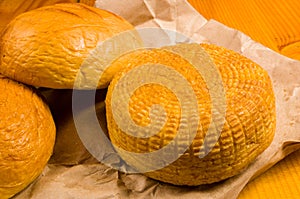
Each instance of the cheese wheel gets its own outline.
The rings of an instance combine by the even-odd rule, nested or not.
[[[21,82],[37,87],[58,88],[60,89],[85,88],[89,89],[94,88],[106,87],[110,79],[98,83],[90,79],[88,75],[94,75],[98,71],[105,71],[106,64],[96,63],[103,56],[102,52],[94,52],[98,44],[105,41],[107,39],[127,31],[129,31],[129,37],[125,44],[118,41],[110,40],[110,47],[119,49],[126,48],[126,44],[131,45],[140,42],[135,39],[134,33],[130,31],[134,31],[134,27],[124,19],[110,12],[83,4],[79,3],[61,3],[40,8],[21,14],[9,23],[3,31],[0,41],[0,72],[6,76]],[[78,74],[82,74],[82,76],[75,86],[74,84]],[[85,70],[80,72],[82,65],[85,65]],[[86,77],[87,77],[86,83],[81,79]],[[103,79],[107,79],[106,75],[103,75]],[[109,72],[109,76],[115,72]]]
[[[126,54],[112,63],[118,65],[123,65],[124,69],[114,77],[108,89],[106,100],[106,107],[108,130],[110,138],[116,150],[127,164],[151,178],[177,185],[186,185],[193,186],[217,182],[238,174],[269,146],[274,136],[276,123],[275,98],[271,80],[266,71],[254,62],[235,52],[212,44],[200,44],[204,53],[197,54],[199,44],[179,44],[168,48],[140,50]],[[200,65],[207,71],[214,67],[219,71],[222,84],[218,84],[217,79],[206,78],[195,69],[194,65],[180,54],[173,52],[185,52],[186,55],[195,57],[204,60]],[[223,119],[220,114],[222,107],[215,103],[218,93],[214,88],[223,86],[224,96],[220,95],[219,99],[223,97],[226,105],[223,112]],[[215,138],[209,131],[217,126],[221,125],[220,134]],[[174,144],[174,147],[159,153],[158,157],[152,154]],[[180,78],[187,82],[186,87],[182,86]],[[167,162],[163,167],[155,169],[155,165],[162,165]],[[190,104],[196,102],[195,108],[189,108]],[[213,62],[206,66],[205,62]],[[209,82],[213,87],[208,87]],[[214,122],[216,126],[210,126]],[[127,114],[129,118],[123,117]],[[218,123],[219,120],[224,122]]]
[[[0,150],[0,198],[9,198],[22,190],[41,174],[51,155],[54,146],[56,131],[55,125],[50,111],[48,106],[37,92],[36,90],[2,76],[0,76]]]

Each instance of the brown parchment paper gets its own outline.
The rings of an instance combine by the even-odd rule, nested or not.
[[[210,185],[195,187],[178,187],[152,180],[140,174],[123,174],[100,163],[92,157],[79,140],[72,120],[71,107],[71,91],[58,91],[48,90],[43,92],[48,100],[58,124],[57,141],[52,158],[41,176],[25,190],[15,197],[16,199],[31,198],[35,199],[40,198],[68,199],[75,198],[172,198],[236,198],[245,185],[252,179],[266,170],[290,153],[300,148],[300,62],[280,55],[252,40],[241,32],[230,28],[213,20],[208,21],[193,9],[186,1],[180,0],[97,0],[95,6],[100,8],[109,10],[125,18],[138,28],[145,27],[159,27],[165,29],[175,30],[197,42],[207,42],[223,46],[238,52],[251,59],[266,69],[271,77],[276,95],[277,117],[277,125],[275,137],[270,146],[249,166],[241,174],[221,182]],[[99,115],[105,116],[103,101],[103,94],[100,93],[99,101],[96,105],[96,109]]]

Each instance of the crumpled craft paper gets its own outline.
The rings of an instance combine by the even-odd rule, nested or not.
[[[207,21],[184,0],[134,0],[130,1],[120,0],[97,0],[95,6],[115,13],[125,18],[138,28],[155,27],[177,31],[196,42],[205,42],[220,45],[238,52],[251,59],[267,70],[272,80],[276,96],[277,116],[277,125],[275,137],[270,146],[248,167],[240,174],[236,176],[215,184],[196,187],[186,187],[174,186],[156,181],[139,174],[125,174],[114,170],[94,160],[82,146],[78,147],[83,155],[72,157],[72,151],[67,151],[70,155],[61,160],[58,153],[49,163],[40,177],[26,189],[14,198],[53,198],[57,199],[80,198],[193,198],[236,198],[245,185],[252,179],[266,170],[290,153],[300,148],[300,62],[283,56],[263,46],[244,34],[228,27],[213,20]],[[68,143],[70,146],[77,139],[76,132],[71,131]],[[59,148],[57,152],[66,153],[65,148]],[[56,140],[61,143],[66,144],[64,140]],[[92,161],[83,161],[87,159]]]

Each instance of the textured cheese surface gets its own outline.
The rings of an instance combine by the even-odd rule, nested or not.
[[[41,174],[49,159],[52,153],[55,139],[56,131],[55,125],[49,108],[39,95],[33,90],[28,87],[0,75],[0,160],[0,198],[9,198],[23,189],[36,178]]]
[[[84,60],[90,55],[92,50],[96,48],[97,44],[121,32],[134,29],[133,26],[122,18],[110,12],[82,4],[55,4],[57,5],[47,6],[21,14],[10,22],[2,34],[0,42],[0,63],[1,65],[0,72],[5,75],[11,78],[27,84],[39,87],[60,88],[70,89],[73,88],[76,76]],[[103,66],[98,66],[92,71],[104,69]]]
[[[142,50],[127,54],[114,62],[113,64],[121,64],[127,67],[120,73],[115,76],[109,87],[106,101],[107,105],[107,118],[109,134],[114,145],[128,151],[136,153],[149,153],[167,146],[175,137],[180,125],[184,127],[187,123],[180,123],[182,108],[173,92],[162,85],[149,83],[137,88],[130,97],[128,108],[131,118],[137,125],[145,127],[151,120],[150,107],[156,104],[163,105],[167,119],[162,128],[157,130],[157,134],[148,138],[135,137],[127,134],[130,129],[121,129],[119,124],[115,121],[115,115],[124,113],[122,105],[113,107],[114,100],[122,102],[130,91],[125,89],[125,84],[131,85],[130,81],[124,82],[124,86],[117,87],[120,80],[134,69],[138,79],[140,66],[147,64],[162,64],[179,72],[190,84],[196,96],[198,105],[198,114],[200,119],[195,138],[187,151],[174,162],[159,170],[145,173],[149,177],[174,184],[183,185],[198,185],[216,182],[237,174],[256,158],[272,141],[275,129],[275,102],[273,90],[269,76],[261,67],[248,59],[232,51],[214,45],[202,44],[203,49],[207,52],[215,64],[220,73],[225,91],[226,103],[226,115],[223,129],[217,142],[207,142],[213,147],[209,154],[203,158],[199,158],[202,152],[203,142],[211,120],[211,100],[207,86],[203,79],[187,61],[178,55],[164,49]],[[132,165],[146,165],[156,164],[151,159],[146,162],[140,162],[136,159],[126,156],[125,161]],[[188,143],[189,135],[183,139],[175,140],[178,149]],[[113,96],[114,89],[122,89],[118,96]],[[167,74],[157,75],[157,79],[168,77],[172,74]],[[162,156],[173,156],[172,152],[168,154]],[[159,116],[156,120],[163,120]],[[140,136],[139,132],[135,133]]]

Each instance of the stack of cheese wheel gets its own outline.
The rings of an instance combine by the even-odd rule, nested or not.
[[[141,45],[139,39],[135,36],[134,27],[123,19],[109,12],[80,4],[57,4],[57,5],[45,7],[19,15],[4,29],[0,39],[0,73],[14,80],[37,87],[45,87],[55,89],[96,89],[109,87],[106,102],[108,133],[116,150],[128,165],[152,178],[177,185],[198,185],[216,182],[230,177],[239,173],[257,157],[272,141],[275,128],[275,104],[274,95],[270,79],[266,71],[250,60],[232,51],[209,44],[185,44],[157,49],[137,49]],[[10,197],[23,188],[34,179],[28,172],[16,183],[9,185],[13,191],[5,192],[9,183],[18,172],[13,166],[17,159],[11,159],[8,163],[3,165],[0,159],[0,167],[6,170],[0,170],[0,176],[4,176],[3,171],[7,173],[8,178],[0,178],[0,194]],[[218,119],[223,121],[219,136],[213,138],[205,135],[214,121],[213,115],[220,107],[212,107],[214,100],[207,83],[217,87],[221,87],[225,94],[221,96],[226,106],[222,107],[224,115]],[[217,70],[221,81],[215,82],[210,78],[208,82],[180,52],[200,60],[204,71],[209,71],[211,66]],[[125,151],[143,155],[166,147],[171,143],[175,144],[172,150],[155,159],[148,159],[147,163],[126,155]],[[143,169],[140,165],[153,166],[178,152],[182,151],[176,159],[162,168],[154,169]],[[119,52],[112,52],[112,56],[127,50],[136,49],[116,58],[113,62],[108,64],[101,57],[101,52],[106,53],[112,49]],[[108,41],[108,49],[97,49],[98,44],[125,31],[130,31],[126,36]],[[149,74],[155,77],[157,70],[156,66],[163,66],[167,72],[157,74],[156,82],[147,82]],[[187,110],[180,104],[183,99],[189,108],[189,101],[197,108]],[[163,115],[156,115],[163,109],[156,109],[151,113],[150,107],[160,105],[164,108]],[[9,129],[3,132],[2,142],[8,143],[6,133],[15,133]],[[178,75],[189,87],[178,87]],[[158,130],[155,135],[141,129],[150,125],[150,130]],[[173,142],[179,128],[185,133]],[[45,154],[38,146],[29,149]],[[129,120],[116,121],[116,117],[122,118],[129,115]],[[141,87],[135,87],[133,80],[143,83]],[[135,75],[132,79],[123,78],[128,73]],[[27,138],[17,139],[19,143],[26,142]],[[140,73],[140,68],[148,68],[145,73]],[[4,151],[5,157],[9,157],[10,151]],[[96,77],[99,71],[102,75],[100,80]],[[127,130],[137,135],[136,137],[128,134]],[[82,78],[77,82],[78,72]],[[194,101],[185,96],[194,96]],[[126,91],[127,86],[135,89]],[[127,123],[135,125],[126,128]],[[144,132],[144,137],[137,136]],[[51,153],[46,152],[46,159]],[[186,99],[178,98],[178,94]],[[177,94],[173,92],[172,87],[176,90]],[[42,167],[47,163],[43,160]],[[164,79],[164,83],[157,82]],[[51,146],[51,139],[47,139]],[[199,47],[202,53],[198,54]]]
[[[121,32],[135,29],[132,25],[122,18],[112,13],[82,4],[70,3],[63,3],[44,7],[20,14],[9,23],[2,32],[0,39],[0,73],[5,76],[0,76],[0,86],[1,90],[0,101],[0,118],[1,122],[0,135],[0,198],[7,198],[11,197],[23,189],[40,175],[52,153],[55,137],[55,127],[51,113],[47,105],[38,93],[37,87],[72,89],[76,75],[83,62],[98,43]]]

